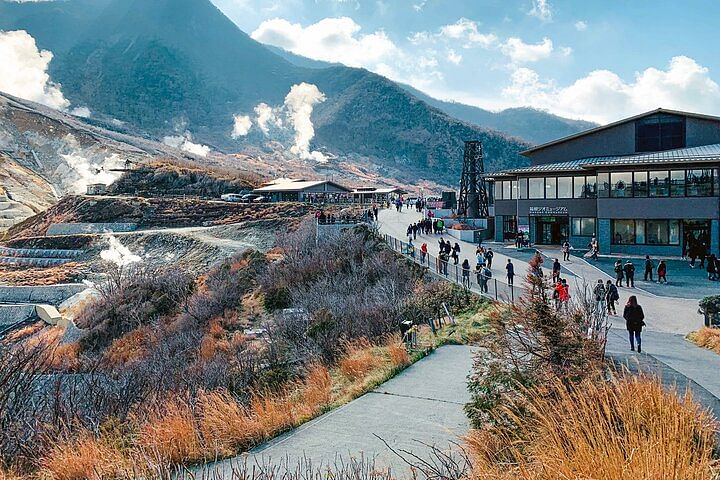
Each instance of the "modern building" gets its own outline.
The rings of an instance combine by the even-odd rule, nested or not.
[[[530,159],[530,166],[493,174],[491,189],[494,193],[495,237],[498,242],[513,239],[519,231],[529,235],[530,242],[541,245],[558,245],[567,240],[576,248],[585,248],[596,235],[602,253],[677,256],[701,247],[716,254],[720,253],[720,117],[659,109],[535,147],[521,153]]]
[[[393,197],[405,195],[409,192],[397,187],[380,188],[372,187],[361,187],[353,190],[353,196],[355,203],[369,204],[374,203],[381,203],[389,200]]]

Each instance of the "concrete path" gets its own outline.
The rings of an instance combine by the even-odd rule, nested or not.
[[[643,370],[661,374],[664,380],[669,378],[680,387],[691,385],[698,386],[697,398],[712,409],[720,397],[720,356],[709,350],[698,347],[685,339],[684,335],[703,326],[702,318],[697,312],[697,300],[657,296],[638,288],[621,288],[618,311],[622,314],[622,307],[630,294],[636,295],[645,312],[647,326],[643,333],[643,351],[641,355],[630,352],[625,323],[621,316],[611,316],[609,319],[613,327],[610,332],[607,351],[611,356],[631,361],[635,365],[641,364],[649,368]],[[571,257],[570,261],[561,264],[576,276],[567,278],[571,288],[571,295],[577,297],[583,289],[585,283],[592,285],[599,279],[606,281],[611,277],[581,258]],[[380,212],[380,231],[405,241],[407,225],[420,219],[421,215],[411,210],[398,213],[393,209]],[[496,252],[492,270],[494,276],[505,277],[504,266],[508,259],[518,253],[512,249],[506,249],[500,244],[488,244]],[[437,253],[439,235],[418,236],[415,246],[427,242],[431,253]],[[467,257],[474,265],[475,244],[458,241],[461,247],[461,261]],[[517,274],[524,273],[527,267],[527,260],[514,258],[515,268]],[[546,248],[541,252],[549,258],[563,258],[558,249]],[[516,278],[516,284],[526,284],[522,275]],[[545,266],[551,263],[546,259]]]
[[[470,399],[465,382],[472,366],[472,347],[446,345],[373,391],[342,407],[328,413],[253,450],[248,454],[204,467],[199,473],[230,475],[233,465],[247,461],[248,465],[287,462],[291,465],[304,458],[311,460],[314,466],[333,464],[338,456],[375,459],[377,467],[390,467],[396,473],[407,472],[407,465],[387,448],[379,437],[395,448],[411,451],[421,457],[428,458],[429,448],[424,445],[435,445],[445,450],[469,430],[469,425],[462,406]]]

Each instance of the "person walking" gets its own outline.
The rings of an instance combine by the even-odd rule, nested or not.
[[[439,255],[439,259],[441,268],[441,273],[446,276],[448,275],[449,256],[446,251],[442,251]]]
[[[412,224],[410,224],[407,229],[406,233],[406,237],[407,235],[409,241],[412,240],[413,235],[413,231]]]
[[[445,251],[445,242],[443,238],[441,236],[438,242],[439,246],[439,253],[441,253]]]
[[[623,317],[626,321],[626,327],[628,331],[631,350],[635,352],[635,344],[637,344],[637,352],[641,354],[641,336],[642,328],[646,325],[644,321],[645,316],[642,307],[638,304],[636,296],[632,294],[629,298],[624,310]]]
[[[478,266],[482,265],[486,263],[485,258],[485,257],[479,248],[476,252],[476,265]]]
[[[707,265],[706,269],[709,281],[714,281],[718,280],[718,261],[715,254],[711,254],[711,255],[707,257]]]
[[[512,263],[511,259],[508,259],[508,261],[506,265],[506,272],[508,283],[511,287],[513,284],[515,274],[514,270],[514,266]]]
[[[560,283],[559,296],[560,307],[566,312],[568,311],[568,307],[570,298],[569,287],[566,280],[562,279]]]
[[[555,284],[560,280],[561,270],[561,266],[560,261],[556,258],[553,263],[552,270],[552,283]]]
[[[468,259],[465,259],[462,264],[462,283],[463,287],[469,290],[470,288],[470,279],[471,267],[469,262]]]
[[[485,256],[486,265],[488,269],[492,269],[492,263],[494,255],[494,253],[490,247],[485,253],[484,258]]]
[[[619,299],[619,293],[617,287],[613,284],[611,280],[607,280],[606,287],[606,302],[608,310],[608,314],[617,315],[615,304]]]
[[[428,248],[427,243],[423,243],[421,246],[420,250],[421,256],[421,262],[423,265],[425,264],[428,252]]]
[[[413,223],[412,226],[413,240],[416,240],[417,238],[418,227],[417,223]]]
[[[664,260],[661,260],[657,268],[658,282],[659,283],[663,282],[663,280],[666,285],[668,283],[666,278],[667,272],[667,266]]]
[[[570,259],[570,245],[568,241],[565,241],[562,246],[563,260],[564,261],[569,261]]]
[[[615,285],[621,288],[624,277],[624,274],[622,262],[621,260],[617,260],[614,265],[614,271],[616,274],[616,278]]]
[[[629,260],[627,260],[623,268],[625,274],[626,282],[626,286],[629,288],[634,288],[634,279],[635,267],[633,263]]]
[[[645,255],[644,281],[654,281],[653,279],[653,275],[654,265],[649,255]]]
[[[607,293],[603,280],[599,279],[596,285],[593,290],[593,292],[595,299],[596,312],[605,312],[605,305]]]
[[[456,266],[459,262],[459,255],[461,251],[461,247],[457,241],[452,248],[452,257],[454,261],[454,263]]]
[[[484,293],[488,293],[488,283],[492,276],[492,272],[491,271],[486,265],[482,265],[481,272],[481,279],[482,281],[480,285],[481,289]]]

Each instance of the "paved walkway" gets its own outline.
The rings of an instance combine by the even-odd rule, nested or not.
[[[702,318],[697,312],[697,300],[657,296],[639,289],[620,288],[620,305],[624,304],[630,294],[636,295],[646,314],[647,327],[643,333],[643,355],[630,352],[625,323],[621,316],[611,316],[610,321],[613,327],[608,338],[608,353],[615,358],[619,358],[636,365],[647,366],[644,370],[659,374],[667,382],[677,383],[681,390],[686,386],[699,386],[696,396],[705,405],[716,409],[720,395],[720,356],[709,350],[698,347],[685,339],[683,335],[702,327]],[[573,273],[575,277],[568,277],[572,295],[579,296],[585,282],[593,285],[599,279],[608,280],[609,276],[583,259],[571,256],[570,262],[562,262],[564,268]],[[421,214],[412,211],[399,213],[393,209],[380,212],[380,231],[404,240],[407,226],[421,218]],[[500,244],[489,244],[496,253],[493,265],[493,276],[504,278],[504,267],[509,257],[514,259],[516,273],[524,272],[527,265],[527,259],[513,249],[506,249]],[[415,243],[417,247],[423,242],[427,242],[431,253],[437,254],[439,235],[419,236]],[[458,241],[461,247],[461,260],[467,258],[474,264],[475,244]],[[546,248],[541,252],[549,258],[563,258],[558,249]],[[516,285],[522,277],[516,277]],[[546,259],[545,267],[551,263]],[[682,381],[675,381],[682,376]],[[717,412],[720,416],[720,407]]]
[[[428,458],[429,448],[425,445],[435,445],[445,450],[469,430],[468,420],[463,411],[463,405],[469,401],[466,380],[472,366],[472,347],[446,345],[371,392],[342,407],[328,413],[255,449],[248,454],[204,467],[199,473],[224,474],[230,476],[232,466],[247,461],[248,465],[269,463],[276,464],[288,461],[291,466],[303,458],[311,460],[314,466],[333,464],[338,456],[374,458],[378,467],[390,467],[397,473],[407,471],[407,465],[387,448],[380,438],[395,448],[411,451],[422,458]]]

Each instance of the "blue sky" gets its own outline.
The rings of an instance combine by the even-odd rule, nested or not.
[[[658,107],[682,109],[720,115],[720,66],[717,53],[720,35],[710,19],[720,19],[720,1],[700,0],[677,2],[636,0],[628,1],[494,0],[459,1],[450,0],[213,0],[238,26],[259,41],[280,46],[304,56],[362,67],[414,86],[438,98],[451,99],[491,109],[529,105],[566,116],[606,122]]]

